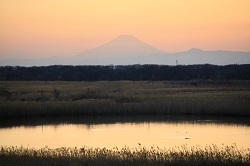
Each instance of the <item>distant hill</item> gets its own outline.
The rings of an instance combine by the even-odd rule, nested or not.
[[[98,47],[84,51],[74,56],[67,58],[56,57],[40,59],[0,59],[0,66],[37,66],[60,65],[111,65],[109,64],[118,65],[145,64],[176,65],[176,62],[183,65],[202,64],[226,65],[231,64],[250,64],[250,52],[228,51],[218,50],[220,51],[206,51],[199,49],[194,48],[187,51],[174,53],[167,53],[154,47],[147,44],[142,41],[131,35],[122,35]]]
[[[191,48],[193,49],[188,50],[188,51],[171,54],[179,61],[179,64],[214,64],[219,65],[238,64],[250,64],[250,52],[225,51],[221,50],[215,51],[206,51],[199,49]]]

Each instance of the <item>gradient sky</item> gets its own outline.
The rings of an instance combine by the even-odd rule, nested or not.
[[[0,0],[0,58],[7,57],[34,57],[57,56],[72,56],[84,50],[96,47],[122,34],[131,34],[151,45],[168,52],[184,51],[193,47],[208,50],[225,50],[250,51],[250,0],[153,0],[128,0],[124,1],[110,0],[9,0]]]

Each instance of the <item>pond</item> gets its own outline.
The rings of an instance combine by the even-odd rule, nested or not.
[[[80,147],[84,146],[93,147],[101,147],[111,148],[116,147],[120,148],[125,146],[132,147],[144,146],[147,147],[156,146],[169,148],[186,144],[188,146],[192,146],[199,145],[203,146],[215,144],[219,146],[226,145],[231,145],[235,142],[238,147],[250,148],[250,127],[248,120],[242,121],[242,119],[226,120],[223,118],[217,118],[205,117],[207,118],[191,117],[179,118],[169,116],[164,118],[129,118],[114,117],[112,118],[103,117],[95,118],[78,118],[78,120],[71,120],[67,121],[61,120],[50,120],[38,121],[38,119],[33,119],[33,121],[26,119],[19,120],[19,123],[15,120],[10,121],[6,120],[4,124],[1,121],[0,128],[0,145],[7,146],[19,146],[39,148],[47,146],[51,148],[64,147]],[[109,120],[102,120],[106,118]]]

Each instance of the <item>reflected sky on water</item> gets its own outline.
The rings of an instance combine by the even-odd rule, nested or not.
[[[108,148],[129,146],[130,147],[138,147],[139,145],[149,147],[153,146],[166,147],[166,148],[178,146],[185,144],[189,146],[202,145],[202,146],[214,144],[221,146],[222,144],[227,145],[234,143],[239,147],[250,148],[250,126],[244,124],[226,123],[216,120],[197,120],[183,121],[179,120],[177,121],[166,121],[156,122],[158,121],[145,122],[139,121],[135,123],[131,122],[122,122],[87,124],[81,123],[83,124],[50,124],[30,126],[21,125],[21,126],[4,127],[0,128],[0,145],[15,146],[21,146],[21,145],[30,147],[39,148],[47,146],[51,148],[64,147],[62,146],[71,147],[80,147],[84,146],[93,147],[104,147]]]

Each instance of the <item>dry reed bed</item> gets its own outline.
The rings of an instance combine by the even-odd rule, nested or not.
[[[177,114],[222,115],[231,115],[250,116],[250,82],[246,81],[216,82],[200,82],[196,83],[187,81],[179,82],[146,82],[118,81],[114,82],[110,81],[92,82],[14,82],[0,82],[0,117],[23,116],[54,116],[77,115],[120,115],[127,114],[131,115],[138,114]]]
[[[213,145],[204,147],[198,146],[194,146],[190,148],[183,146],[170,149],[161,149],[157,147],[146,148],[141,146],[132,149],[128,147],[125,147],[121,149],[115,148],[111,149],[101,148],[90,148],[86,147],[78,148],[68,148],[64,147],[55,149],[51,149],[47,147],[40,149],[35,149],[23,147],[0,147],[0,165],[28,165],[66,165],[70,166],[85,165],[101,165],[105,166],[118,165],[150,165],[154,166],[167,165],[173,166],[180,165],[218,165],[222,166],[227,165],[250,165],[250,149],[243,148],[239,149],[234,143],[232,146],[225,146],[220,147]]]

